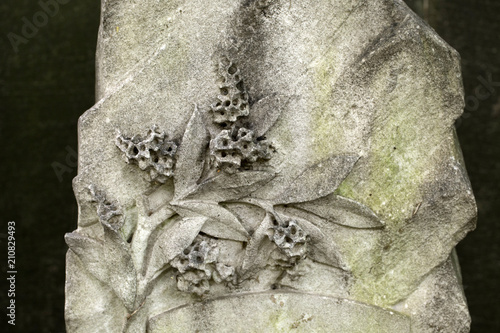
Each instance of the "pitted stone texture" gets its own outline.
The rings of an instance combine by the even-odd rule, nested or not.
[[[307,251],[307,235],[304,230],[300,227],[296,221],[292,220],[284,220],[283,222],[279,222],[275,219],[273,219],[272,236],[269,237],[287,257],[290,264],[294,264],[299,260],[305,258]]]
[[[245,128],[234,129],[230,130],[222,130],[210,143],[210,150],[212,158],[212,162],[216,168],[223,169],[233,174],[239,167],[247,168],[251,168],[251,164],[261,160],[269,160],[271,156],[270,151],[270,146],[268,142],[264,140],[258,140],[255,136],[253,131]]]
[[[139,135],[136,135],[130,138],[119,134],[116,139],[116,145],[124,154],[125,161],[128,163],[134,163],[138,165],[141,170],[147,171],[151,181],[156,181],[164,184],[168,177],[173,176],[173,170],[175,162],[175,154],[177,150],[177,145],[172,141],[168,141],[165,132],[160,132],[157,126],[153,126],[148,132],[145,138]]]
[[[210,279],[217,283],[230,282],[234,280],[235,274],[234,268],[228,266],[217,262],[217,258],[219,253],[216,243],[212,240],[199,237],[193,244],[188,247],[171,262],[171,265],[177,269],[180,274],[177,277],[177,286],[180,291],[192,293],[201,296],[210,291]]]
[[[235,64],[225,57],[224,56],[219,65],[219,72],[222,82],[220,85],[220,93],[215,104],[211,106],[211,111],[213,114],[214,122],[226,126],[230,123],[234,123],[240,117],[248,116],[249,112],[249,100],[248,95],[244,88],[243,82],[240,71]]]

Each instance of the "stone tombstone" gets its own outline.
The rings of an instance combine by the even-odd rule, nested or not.
[[[78,230],[67,235],[66,323],[68,332],[389,332],[468,332],[470,321],[454,247],[475,225],[476,207],[453,125],[464,107],[459,55],[400,0],[130,0],[103,0],[97,57],[97,104],[79,119],[79,169],[73,185],[79,208]]]

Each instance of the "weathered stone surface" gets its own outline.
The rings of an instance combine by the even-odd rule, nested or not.
[[[154,317],[149,321],[147,332],[155,333],[178,332],[314,332],[325,332],[348,333],[354,332],[375,333],[409,332],[411,328],[410,318],[392,311],[347,300],[324,296],[285,292],[249,294],[211,300],[206,303],[199,303],[174,309]]]
[[[395,309],[412,316],[412,325],[413,331],[426,333],[437,332],[458,332],[462,333],[469,332],[470,320],[468,313],[466,300],[463,292],[460,271],[455,251],[454,251],[448,260],[431,272],[412,295],[398,305],[394,306]]]
[[[231,327],[231,331],[252,331],[246,320],[260,321],[255,331],[286,331],[286,325],[304,324],[302,330],[370,331],[370,323],[380,325],[377,332],[411,332],[435,332],[468,331],[469,318],[457,274],[448,258],[454,247],[474,226],[476,207],[452,124],[464,108],[458,55],[399,0],[283,1],[130,1],[104,0],[98,55],[98,93],[101,100],[80,118],[79,174],[73,183],[80,210],[78,230],[68,235],[67,322],[68,332],[87,332],[101,322],[106,331],[129,332],[167,331],[173,319],[186,331],[207,330],[229,318],[239,318],[245,306],[263,309]],[[278,309],[266,299],[284,298],[283,317],[273,323],[266,310]],[[308,312],[317,312],[317,320],[306,320]],[[216,316],[196,316],[210,310]],[[112,305],[104,312],[102,304]]]

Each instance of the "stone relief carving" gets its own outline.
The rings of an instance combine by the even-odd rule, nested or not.
[[[123,216],[122,210],[118,207],[116,202],[111,202],[107,199],[106,194],[102,191],[97,190],[94,185],[89,186],[89,191],[92,197],[92,202],[96,203],[97,208],[97,214],[101,223],[108,225],[112,229],[116,230],[120,229],[123,225]]]
[[[219,75],[221,76],[220,93],[215,104],[211,106],[210,111],[213,115],[213,121],[224,129],[217,134],[216,137],[211,139],[210,144],[211,163],[217,168],[229,173],[234,173],[240,168],[247,170],[252,169],[252,164],[258,160],[267,160],[271,158],[271,147],[264,137],[257,137],[253,131],[244,127],[237,123],[238,119],[248,116],[250,111],[248,94],[245,90],[244,85],[240,71],[235,64],[226,57],[219,63]]]
[[[212,280],[216,283],[229,282],[236,283],[235,268],[218,262],[218,253],[217,242],[213,239],[201,236],[197,236],[194,242],[186,248],[176,257],[172,261],[170,265],[178,270],[180,274],[177,277],[177,286],[180,291],[194,293],[200,296],[209,292],[210,286],[209,282]]]
[[[69,246],[80,258],[85,267],[98,279],[113,289],[131,314],[138,311],[159,276],[167,270],[176,270],[177,289],[201,297],[210,294],[212,284],[225,284],[228,293],[245,280],[255,278],[259,271],[270,265],[281,272],[272,287],[277,288],[287,273],[292,280],[300,278],[296,265],[305,258],[349,272],[332,238],[316,225],[316,221],[339,223],[335,215],[339,207],[350,210],[358,218],[345,220],[339,224],[352,228],[371,229],[383,228],[383,223],[371,210],[359,203],[332,194],[351,170],[359,158],[354,155],[335,155],[308,168],[281,193],[270,199],[254,198],[251,194],[276,176],[275,172],[264,164],[272,157],[274,148],[263,136],[265,127],[269,128],[273,124],[255,124],[262,135],[257,138],[254,131],[239,125],[238,120],[248,116],[251,110],[239,71],[234,63],[226,59],[220,63],[223,80],[217,102],[204,114],[195,108],[182,139],[170,141],[157,125],[150,129],[145,137],[138,135],[128,137],[118,134],[115,144],[123,153],[126,162],[138,165],[140,169],[147,172],[150,181],[164,184],[173,177],[173,200],[163,203],[150,217],[143,217],[144,221],[156,219],[153,227],[149,222],[147,227],[138,224],[130,245],[120,234],[121,223],[110,223],[111,219],[121,217],[122,211],[91,186],[92,195],[98,204],[97,212],[105,234],[104,242],[73,233],[65,237]],[[248,222],[232,213],[230,208],[246,204],[251,210],[263,212],[264,218],[256,227],[249,227]],[[230,240],[242,244],[230,254],[232,261],[218,262],[220,240]],[[312,176],[318,173],[328,175],[321,183],[311,182]],[[275,121],[279,118],[280,108],[265,110]],[[215,125],[220,130],[210,137],[209,127]],[[331,200],[323,201],[317,200],[329,196],[340,206],[332,206]],[[206,124],[206,115],[211,115],[212,124]],[[120,267],[111,274],[109,267]]]
[[[218,70],[221,80],[219,87],[220,91],[220,95],[217,98],[217,102],[211,106],[210,110],[214,116],[213,121],[222,127],[226,127],[228,123],[233,123],[238,120],[239,117],[248,116],[249,112],[249,100],[248,93],[244,90],[244,85],[240,71],[236,65],[226,57],[223,57],[219,63]]]
[[[451,251],[475,224],[475,202],[452,127],[463,107],[458,55],[399,0],[341,1],[257,1],[243,0],[224,3],[187,1],[175,2],[134,2],[104,1],[98,61],[98,103],[79,119],[79,174],[73,183],[79,206],[79,229],[65,237],[69,246],[66,313],[68,332],[176,332],[215,331],[214,327],[228,327],[232,332],[251,327],[258,331],[406,332],[433,333],[437,322],[444,330],[466,332],[470,320]]]
[[[116,139],[116,145],[124,153],[124,158],[127,163],[134,163],[138,165],[140,169],[148,172],[149,180],[161,183],[165,183],[166,179],[172,176],[175,162],[175,154],[177,150],[177,146],[175,142],[167,140],[166,132],[159,132],[158,127],[154,126],[148,132],[146,138],[136,135],[130,138],[119,134]]]

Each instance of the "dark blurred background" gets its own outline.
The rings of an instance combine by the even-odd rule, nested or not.
[[[38,0],[2,0],[0,7],[0,157],[0,233],[5,233],[8,221],[16,221],[17,269],[16,301],[17,307],[16,329],[7,331],[51,333],[64,332],[64,264],[66,248],[63,238],[64,234],[76,228],[77,209],[71,186],[71,179],[76,175],[75,154],[77,147],[77,118],[94,103],[94,66],[100,6],[100,0],[71,1],[65,0],[44,20]],[[459,244],[458,251],[461,262],[465,289],[473,321],[472,333],[500,333],[500,308],[498,299],[500,287],[500,227],[496,225],[500,217],[500,56],[500,0],[407,0],[408,4],[420,15],[450,44],[461,53],[467,106],[464,116],[457,122],[458,133],[479,208],[478,228]],[[2,308],[7,305],[5,279],[1,277],[0,303]],[[6,272],[5,238],[0,237],[2,251],[0,265],[2,272]],[[26,18],[30,23],[35,19],[40,27],[25,31],[27,38],[22,36]],[[7,319],[2,310],[2,331]]]

